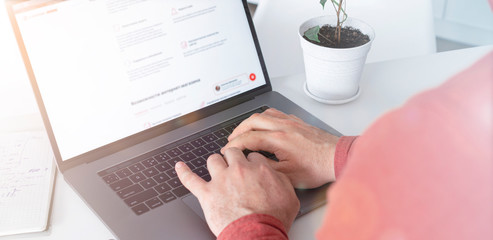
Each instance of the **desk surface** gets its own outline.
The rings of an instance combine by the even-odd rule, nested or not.
[[[280,78],[272,80],[273,89],[281,93],[345,135],[359,135],[374,121],[382,114],[401,105],[412,96],[419,92],[439,85],[458,72],[466,68],[493,49],[493,46],[486,46],[404,59],[366,64],[361,83],[362,93],[358,99],[350,103],[341,105],[325,105],[314,101],[303,93],[304,74]],[[59,174],[56,183],[49,229],[45,232],[4,237],[0,237],[0,240],[7,239],[112,239],[115,238],[98,218],[83,202],[67,184]],[[325,210],[324,206],[296,220],[289,234],[291,239],[315,239],[314,234],[320,225]]]

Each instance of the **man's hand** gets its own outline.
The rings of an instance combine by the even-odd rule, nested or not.
[[[269,162],[273,168],[286,174],[290,179],[295,187],[300,188],[314,188],[335,180],[334,165],[334,161],[335,147],[339,138],[313,126],[307,124],[295,116],[291,115],[287,115],[277,110],[271,108],[260,114],[255,114],[241,123],[228,138],[229,142],[222,150],[223,154],[226,149],[233,147],[238,148],[242,150],[247,149],[254,151],[266,151],[275,154],[279,162],[271,161]]]
[[[224,159],[220,154],[211,155],[207,161],[207,167],[212,178],[210,182],[205,181],[189,169],[187,165],[182,162],[176,164],[176,171],[181,182],[198,198],[211,231],[218,236],[227,225],[244,216],[254,213],[267,214],[277,218],[282,222],[288,231],[299,209],[299,201],[296,196],[292,185],[285,175],[274,170],[266,161],[272,161],[257,153],[249,154],[246,159],[241,150],[234,148],[230,148],[224,152]]]

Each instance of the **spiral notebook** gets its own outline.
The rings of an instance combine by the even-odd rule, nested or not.
[[[42,231],[47,230],[54,181],[56,170],[53,154],[47,137],[44,131],[32,131],[28,132],[20,132],[16,133],[0,134],[0,236]]]

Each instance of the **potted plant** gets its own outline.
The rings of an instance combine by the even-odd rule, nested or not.
[[[375,36],[373,29],[367,24],[360,20],[348,17],[346,10],[346,5],[345,0],[330,0],[337,15],[329,16],[324,16],[313,18],[305,22],[300,26],[299,33],[301,44],[303,50],[306,75],[306,80],[304,88],[306,94],[316,100],[320,102],[331,104],[342,104],[353,100],[357,98],[362,91],[359,87],[359,83],[364,65],[373,40]],[[328,0],[320,0],[320,3],[324,9]],[[335,25],[328,25],[333,22]]]

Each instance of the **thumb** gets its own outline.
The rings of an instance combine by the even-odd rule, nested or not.
[[[206,182],[196,174],[192,172],[188,166],[184,163],[182,162],[178,162],[175,166],[175,170],[178,176],[178,177],[183,185],[198,198],[200,199],[201,194],[204,190]]]
[[[289,172],[293,170],[288,161],[283,161],[281,160],[279,161],[270,160],[266,162],[275,170],[282,173],[286,174]]]
[[[298,172],[300,168],[291,163],[293,162],[285,161],[281,161],[277,162],[277,161],[268,160],[267,163],[277,172],[282,175],[283,175],[289,179],[289,180],[294,186],[298,186],[299,182],[296,178],[294,173]]]

